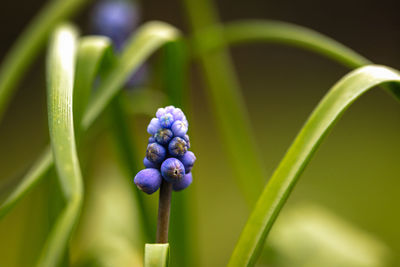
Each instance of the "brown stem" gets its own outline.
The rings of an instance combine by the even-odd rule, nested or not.
[[[160,190],[159,198],[159,202],[158,219],[157,226],[156,243],[168,243],[168,231],[169,227],[170,209],[171,203],[172,185],[163,179]]]

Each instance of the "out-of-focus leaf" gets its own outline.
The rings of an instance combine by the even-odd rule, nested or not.
[[[73,119],[73,92],[75,68],[75,62],[77,47],[77,31],[73,26],[65,24],[58,27],[55,31],[51,41],[47,61],[47,77],[48,113],[51,147],[62,191],[66,200],[66,205],[59,215],[53,227],[50,232],[38,261],[37,266],[49,267],[56,266],[60,263],[67,247],[75,224],[79,216],[82,202],[83,192],[82,178],[76,149]]]
[[[166,244],[146,244],[145,248],[144,267],[168,267],[169,265],[169,245],[168,243]]]
[[[333,60],[341,63],[351,68],[355,68],[371,63],[370,61],[354,51],[338,42],[313,30],[293,24],[284,22],[268,20],[241,20],[233,22],[227,23],[223,25],[218,25],[206,29],[194,36],[194,43],[196,50],[196,56],[212,53],[217,50],[228,46],[246,43],[262,42],[263,43],[275,43],[296,46],[325,56]],[[203,45],[195,45],[201,41]],[[207,40],[207,42],[202,42],[202,40]]]
[[[359,97],[370,89],[383,83],[395,82],[400,83],[400,76],[397,71],[384,66],[371,65],[362,67],[351,72],[334,85],[313,112],[282,160],[269,181],[250,216],[236,246],[229,262],[229,266],[251,266],[255,264],[267,236],[281,209],[285,203],[301,174],[313,156],[322,141],[327,135],[329,131],[343,114],[346,109]],[[399,87],[392,87],[394,91],[394,95],[398,95]]]
[[[255,203],[260,192],[265,183],[265,171],[262,165],[261,157],[259,152],[253,135],[247,110],[242,95],[240,86],[234,71],[232,62],[228,53],[224,50],[215,50],[210,53],[200,53],[198,59],[202,67],[206,83],[206,87],[209,99],[211,103],[216,121],[216,125],[219,131],[221,141],[227,151],[226,155],[231,164],[234,175],[247,203],[251,206]],[[218,19],[211,0],[182,0],[184,5],[195,36],[200,33],[209,28],[219,24]],[[215,39],[195,38],[193,44],[196,50],[204,51],[210,42],[224,43],[224,36],[219,34],[211,36]]]
[[[86,4],[90,0],[49,0],[47,5],[42,10],[29,25],[12,48],[8,53],[0,69],[0,122],[9,102],[15,91],[16,86],[21,82],[21,78],[25,73],[37,54],[45,44],[49,35],[57,24],[75,13]]]

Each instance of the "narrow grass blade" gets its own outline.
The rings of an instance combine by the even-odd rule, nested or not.
[[[90,0],[49,0],[48,3],[29,25],[12,48],[8,53],[0,69],[0,122],[7,107],[9,101],[13,95],[16,87],[32,62],[38,53],[45,44],[49,35],[57,24],[75,13],[86,4]]]
[[[22,180],[10,195],[6,199],[0,206],[0,219],[10,211],[19,200],[45,176],[51,164],[52,160],[52,155],[49,147],[44,152],[32,166]]]
[[[293,24],[284,22],[268,20],[238,20],[240,21],[231,22],[224,25],[218,25],[206,29],[194,36],[195,44],[201,42],[201,40],[208,40],[202,45],[197,47],[196,56],[212,53],[217,50],[228,46],[246,43],[260,42],[284,44],[295,46],[320,54],[351,68],[355,68],[371,63],[370,61],[347,47],[336,41],[313,30]]]
[[[315,109],[289,149],[281,162],[269,181],[250,216],[236,246],[232,255],[228,266],[253,266],[255,263],[261,250],[266,237],[301,174],[313,156],[322,141],[327,135],[329,131],[343,114],[346,109],[358,98],[370,89],[383,83],[394,82],[400,83],[400,76],[397,71],[384,66],[370,65],[353,71],[336,83]],[[392,87],[398,89],[393,89],[399,91],[399,87]]]
[[[74,90],[74,104],[73,108],[74,114],[74,120],[75,130],[79,132],[80,128],[81,120],[89,102],[89,101],[93,88],[94,81],[98,75],[101,69],[105,65],[111,65],[114,59],[112,44],[109,38],[101,36],[89,36],[87,37],[82,37],[79,42],[76,71]]]
[[[50,46],[47,61],[47,72],[48,112],[50,136],[52,151],[62,191],[66,200],[66,207],[62,210],[55,223],[46,241],[36,266],[50,267],[57,266],[60,262],[65,252],[72,232],[79,215],[82,203],[83,191],[82,179],[80,169],[76,148],[73,120],[73,91],[75,68],[75,60],[77,49],[77,34],[76,30],[73,26],[65,24],[58,27],[54,33]]]
[[[246,201],[251,206],[255,203],[260,192],[265,183],[265,171],[263,167],[260,154],[257,149],[255,140],[251,129],[249,117],[241,94],[241,90],[232,65],[230,57],[227,51],[218,50],[208,54],[202,53],[198,59],[201,64],[207,84],[206,88],[213,110],[222,143],[227,151],[227,155],[236,178],[240,189],[243,193]],[[188,17],[195,35],[200,33],[206,29],[219,24],[218,19],[211,0],[182,0],[187,11]],[[198,38],[194,40],[193,45],[196,50],[204,50],[200,47],[207,46],[208,42],[212,41],[220,43],[224,42],[223,35],[214,35],[214,40],[202,39]]]
[[[144,267],[168,267],[169,265],[169,245],[168,243],[166,244],[146,244],[145,248]]]
[[[120,58],[116,62],[109,74],[105,76],[105,80],[100,86],[89,105],[82,122],[82,125],[84,129],[88,128],[122,87],[124,83],[129,77],[143,62],[147,58],[156,50],[166,43],[176,39],[179,37],[179,32],[173,27],[168,24],[162,22],[152,21],[154,22],[149,22],[140,27],[137,32],[129,41]]]
[[[137,154],[137,150],[135,147],[135,141],[126,118],[127,115],[122,101],[121,95],[117,95],[112,101],[110,107],[111,128],[117,149],[120,155],[120,159],[128,172],[128,176],[132,177],[139,172],[143,162]],[[155,239],[154,229],[156,229],[156,223],[150,220],[151,216],[145,206],[144,194],[142,192],[138,192],[134,186],[130,187],[135,191],[131,193],[135,196],[142,221],[141,227],[144,233],[145,241],[150,242]]]
[[[131,72],[134,73],[143,61],[153,53],[157,48],[179,36],[177,28],[161,22],[148,22],[140,28],[136,38],[135,38],[128,43],[121,57],[117,62],[115,68],[111,69],[109,74],[105,75],[106,79],[101,85],[98,93],[93,101],[89,101],[88,107],[86,109],[84,117],[86,121],[81,123],[82,131],[86,131],[106,107],[113,97],[123,86],[125,80]],[[30,172],[33,175],[26,175],[23,179],[24,184],[17,187],[18,192],[15,191],[9,195],[14,195],[13,205],[34,187],[32,186],[39,181],[43,177],[45,172],[53,165],[53,159],[47,162],[43,161],[43,166],[34,166]],[[3,211],[3,204],[0,208],[0,214],[4,215],[9,209]]]

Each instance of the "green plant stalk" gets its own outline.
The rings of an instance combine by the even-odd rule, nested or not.
[[[218,50],[206,55],[205,54],[199,55],[199,60],[201,64],[207,84],[208,93],[213,109],[221,139],[227,151],[227,155],[231,163],[234,175],[236,176],[239,188],[243,193],[248,204],[251,206],[255,203],[260,192],[265,182],[265,171],[262,165],[260,154],[257,150],[255,141],[251,130],[249,117],[242,97],[240,87],[235,75],[229,54],[225,51]],[[210,0],[199,1],[195,0],[182,0],[186,9],[190,23],[195,35],[210,27],[217,25],[218,21],[217,15]],[[223,42],[222,35],[213,35],[214,40],[205,40],[195,39],[193,45],[195,50],[202,50],[203,46],[210,42]]]
[[[231,257],[228,266],[253,266],[256,262],[268,234],[279,213],[289,196],[300,176],[323,140],[331,129],[351,104],[370,89],[383,83],[394,82],[400,83],[400,76],[398,71],[382,66],[371,65],[362,67],[351,72],[336,83],[322,100],[313,112],[287,152],[266,186],[248,220]],[[394,91],[394,95],[398,95],[399,87],[392,87]]]
[[[120,158],[128,172],[129,176],[135,175],[140,170],[139,166],[143,164],[139,158],[135,144],[135,140],[131,139],[134,137],[126,119],[126,113],[122,101],[122,95],[118,94],[112,101],[110,107],[111,128],[116,146],[120,155]],[[151,217],[148,210],[145,206],[145,201],[142,193],[137,191],[132,185],[132,194],[134,194],[138,203],[138,207],[142,218],[142,229],[144,229],[144,234],[145,242],[151,242],[154,238],[154,234],[155,224],[150,219]]]
[[[122,88],[125,81],[131,73],[136,71],[142,61],[148,57],[160,47],[164,44],[179,37],[179,33],[177,29],[167,24],[159,22],[148,22],[140,28],[136,38],[131,39],[127,46],[127,48],[115,66],[106,77],[108,78],[107,86],[100,87],[102,93],[97,93],[97,99],[89,103],[85,113],[86,115],[90,111],[89,121],[84,124],[81,123],[81,131],[85,132],[106,107],[107,103],[109,103],[114,95],[118,90]],[[10,196],[4,201],[0,207],[0,218],[6,214],[17,202],[37,184],[44,175],[53,165],[53,161],[51,153],[47,151],[48,155],[37,161]],[[114,91],[110,94],[109,89]],[[147,47],[148,43],[151,48]]]
[[[21,78],[25,73],[35,57],[45,44],[49,35],[57,24],[62,21],[71,16],[86,4],[90,0],[52,0],[45,6],[29,25],[9,52],[8,52],[0,69],[0,122],[2,118],[10,100],[14,93],[16,88],[21,80]]]
[[[53,227],[46,241],[36,266],[47,267],[56,266],[60,263],[65,251],[74,227],[78,219],[82,204],[83,194],[83,186],[81,173],[76,149],[73,119],[73,112],[72,108],[75,67],[75,60],[77,48],[77,31],[73,26],[65,24],[58,27],[55,32],[52,39],[47,60],[47,77],[48,111],[50,138],[53,155],[62,191],[67,202],[66,207],[62,210]]]

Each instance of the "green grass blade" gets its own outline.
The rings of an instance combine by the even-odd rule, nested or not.
[[[8,53],[0,69],[0,122],[9,102],[13,95],[16,87],[21,80],[22,77],[38,53],[45,44],[49,35],[57,23],[61,22],[76,12],[86,4],[90,0],[49,0],[48,3],[29,25]]]
[[[145,248],[144,267],[168,267],[169,265],[169,245],[168,243],[166,244],[147,244],[146,243]]]
[[[351,68],[355,68],[372,63],[370,61],[347,47],[336,41],[313,30],[293,24],[284,22],[268,20],[242,20],[206,29],[194,36],[195,44],[203,40],[209,40],[201,46],[197,46],[198,50],[194,52],[198,55],[211,53],[226,46],[255,42],[261,42],[285,44],[295,46],[321,54],[331,59],[341,63]]]
[[[400,76],[398,72],[387,67],[374,65],[369,65],[353,71],[336,83],[315,109],[289,149],[262,193],[241,235],[232,255],[228,266],[253,266],[261,250],[266,237],[281,209],[285,203],[302,172],[305,168],[321,143],[330,130],[343,114],[346,109],[358,98],[370,89],[383,83],[394,82],[400,83]]]
[[[98,75],[102,67],[106,64],[110,64],[114,60],[114,56],[111,41],[109,38],[101,36],[89,36],[87,37],[82,37],[79,42],[77,58],[76,74],[74,88],[74,104],[73,108],[74,114],[74,123],[76,132],[80,130],[81,120],[86,109],[93,89],[94,80]]]
[[[240,189],[243,193],[246,200],[249,205],[253,205],[256,201],[265,183],[265,171],[262,165],[261,156],[257,149],[256,143],[251,129],[249,117],[241,94],[241,90],[233,68],[229,54],[225,51],[213,51],[213,53],[201,54],[198,59],[201,64],[202,68],[207,84],[206,88],[213,110],[222,143],[227,151],[227,156],[231,164],[232,169]],[[206,29],[218,25],[218,19],[211,0],[182,0],[195,35],[200,33]],[[196,50],[203,51],[203,46],[207,46],[208,42],[224,42],[223,35],[214,35],[214,40],[202,39],[198,38],[194,40],[193,45]]]
[[[129,42],[121,57],[116,64],[116,68],[112,69],[109,74],[104,76],[108,77],[100,87],[99,89],[102,93],[97,94],[94,100],[89,103],[84,114],[84,118],[86,118],[86,123],[80,123],[83,131],[88,129],[94,121],[101,113],[112,98],[123,86],[125,79],[129,76],[130,72],[135,72],[140,65],[142,61],[148,57],[159,47],[173,39],[178,37],[178,30],[167,24],[159,22],[149,22],[140,27],[137,37]],[[23,180],[25,185],[20,185],[9,195],[14,195],[14,201],[13,205],[25,195],[44,175],[45,171],[49,169],[53,164],[53,160],[46,162],[43,161],[43,166],[34,166],[30,172],[35,175],[26,175]],[[0,208],[0,214],[4,215],[9,209],[5,209],[3,205]]]
[[[112,101],[110,106],[111,128],[116,146],[123,164],[128,172],[128,177],[132,177],[137,173],[138,173],[143,165],[143,159],[140,159],[135,146],[134,133],[133,135],[126,118],[127,115],[123,104],[122,103],[122,95],[118,94]],[[146,242],[150,242],[155,239],[155,231],[156,223],[150,220],[151,217],[148,210],[145,205],[145,195],[136,189],[132,183],[131,189],[135,191],[131,193],[135,196],[142,222],[141,228],[143,229],[143,235]]]
[[[58,265],[62,259],[66,250],[71,234],[79,216],[82,203],[83,193],[83,187],[81,173],[76,149],[73,119],[73,91],[75,68],[75,60],[77,49],[77,31],[72,25],[61,25],[56,29],[51,42],[47,62],[47,76],[48,112],[50,136],[52,151],[62,191],[66,200],[66,207],[62,210],[55,223],[46,241],[36,266],[50,267]]]
[[[39,182],[44,178],[51,164],[52,160],[52,155],[49,147],[44,152],[33,165],[18,185],[0,206],[0,219],[10,211],[20,199],[24,196],[26,192],[29,192],[31,188],[32,188]]]
[[[154,21],[152,22],[148,22],[138,29],[137,33],[129,40],[120,58],[116,62],[109,74],[105,76],[105,80],[100,86],[89,105],[82,122],[82,125],[84,129],[88,128],[104,109],[111,100],[123,86],[125,82],[134,71],[156,50],[166,43],[174,40],[179,37],[179,33],[177,29],[165,23]]]

